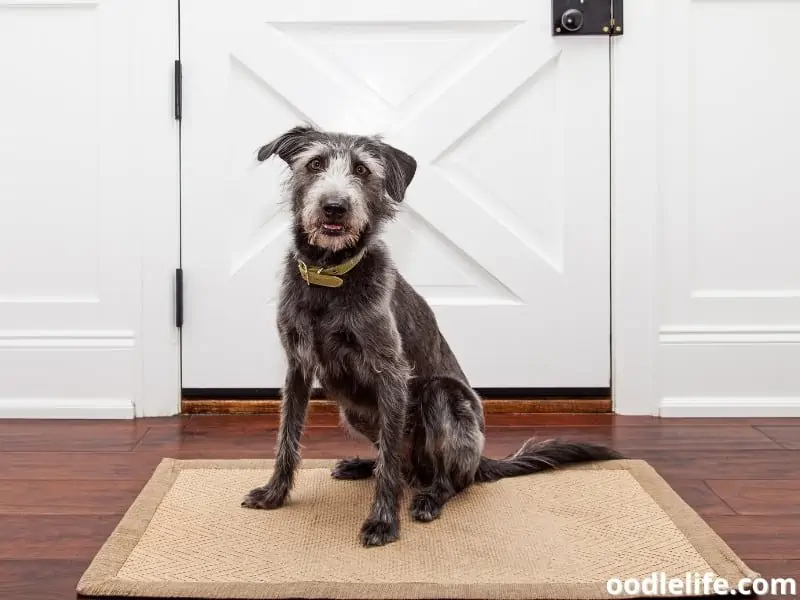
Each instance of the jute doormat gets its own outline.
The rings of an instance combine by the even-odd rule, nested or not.
[[[273,462],[245,460],[164,460],[82,577],[77,590],[83,595],[238,599],[305,598],[355,599],[360,598],[545,598],[588,599],[616,597],[607,590],[608,579],[646,579],[656,573],[679,579],[713,573],[734,585],[743,578],[757,576],[644,461],[624,460],[581,466],[474,486],[448,503],[440,519],[431,523],[415,523],[408,517],[408,497],[403,504],[400,540],[380,548],[362,548],[356,535],[372,501],[373,481],[342,482],[329,477],[330,461],[305,461],[289,503],[276,511],[243,509],[239,502],[250,489],[267,482]]]

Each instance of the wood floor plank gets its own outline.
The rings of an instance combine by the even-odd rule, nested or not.
[[[789,479],[797,477],[800,472],[800,452],[780,449],[764,450],[753,450],[745,452],[711,450],[682,450],[666,452],[656,450],[638,449],[630,453],[632,458],[640,458],[646,460],[663,476],[702,479],[710,478],[717,479]]]
[[[272,456],[277,442],[277,429],[236,430],[222,427],[197,430],[174,431],[159,429],[150,429],[136,447],[135,452],[160,453],[164,456],[172,456],[177,452],[196,450],[210,451],[215,450],[236,450],[252,453],[261,453]],[[304,432],[300,443],[306,448],[313,447],[317,454],[336,457],[346,453],[369,450],[369,444],[364,441],[348,439],[341,429],[329,427],[309,427]]]
[[[658,424],[658,420],[650,417],[625,417],[604,413],[571,414],[563,413],[514,414],[505,413],[485,414],[487,422],[494,426],[538,426],[559,427],[624,426],[628,425],[653,426]],[[208,414],[193,414],[185,429],[189,431],[215,427],[253,429],[278,426],[280,418],[278,414],[234,414],[230,415]],[[321,426],[340,427],[340,418],[336,413],[313,413],[308,415],[307,426]]]
[[[493,451],[502,454],[514,452],[522,442],[531,437],[542,439],[557,437],[570,440],[581,440],[609,444],[623,452],[630,452],[640,449],[653,450],[727,450],[734,446],[741,450],[781,449],[779,445],[755,428],[748,426],[719,426],[711,428],[681,427],[659,428],[629,426],[621,427],[597,426],[584,428],[568,427],[510,427],[489,425],[487,429],[487,438],[491,438]],[[180,430],[157,428],[149,429],[136,447],[136,451],[151,452],[169,452],[203,447],[204,449],[227,448],[255,451],[274,446],[276,430],[259,427],[239,426],[223,426],[203,427],[195,425],[189,425]],[[305,433],[304,444],[315,443],[335,449],[337,443],[346,441],[336,427],[308,427]]]
[[[800,516],[774,516],[708,515],[704,517],[707,522],[731,547],[742,559],[800,559]]]
[[[556,437],[569,440],[580,440],[596,442],[610,445],[626,453],[640,450],[657,451],[705,451],[714,450],[723,451],[735,447],[739,450],[753,450],[782,449],[779,445],[758,430],[750,426],[719,426],[707,428],[700,428],[689,426],[661,427],[656,428],[635,426],[574,428],[562,427],[500,427],[488,426],[487,435],[495,435],[500,439],[515,440],[512,444],[526,437],[535,437],[541,439]]]
[[[705,481],[697,479],[668,478],[664,480],[699,514],[703,516],[710,515],[732,515],[736,514],[714,491],[707,486]]]
[[[795,450],[800,450],[800,426],[758,426],[758,429],[786,449]]]
[[[800,495],[800,480],[796,479],[786,480],[734,480],[711,480],[707,481],[709,488],[737,513],[743,515],[800,515],[800,503],[798,499]]]
[[[262,448],[226,449],[221,447],[215,448],[204,448],[200,446],[173,450],[166,454],[146,452],[140,453],[159,460],[164,456],[169,458],[185,460],[199,459],[222,460],[253,459],[275,459],[275,447],[269,446]],[[302,449],[301,455],[302,459],[320,459],[331,460],[351,456],[371,457],[375,455],[374,451],[366,445],[348,450],[347,448],[321,449],[312,444]]]
[[[776,444],[761,432],[750,426],[722,425],[706,428],[699,428],[692,426],[673,426],[653,428],[641,427],[627,427],[615,428],[611,435],[611,443],[624,451],[638,449],[674,451],[672,450],[729,450],[733,446],[740,450],[751,450],[777,448]],[[581,432],[579,430],[575,433],[579,436]]]
[[[14,451],[19,452],[29,452],[34,451],[91,452],[127,451],[132,449],[148,429],[136,420],[114,421],[60,421],[56,420],[27,422],[19,421],[13,423],[5,420],[0,423],[0,452]]]
[[[0,598],[10,600],[74,600],[76,596],[76,587],[78,581],[88,565],[88,561],[64,560],[0,560]]]
[[[92,453],[82,452],[5,452],[0,455],[0,480],[13,479],[42,480],[103,480],[116,479],[139,480],[148,478],[161,459],[160,455],[142,453],[134,455],[129,452]]]
[[[775,593],[763,596],[772,599],[787,599],[791,598],[796,600],[800,595],[800,560],[770,560],[757,559],[747,561],[747,565],[759,574],[763,578],[767,580],[778,579],[794,579],[794,592],[789,586],[791,582],[768,584],[777,586],[774,588]],[[787,585],[787,587],[777,587],[780,585]],[[782,591],[786,593],[779,593]]]
[[[575,427],[639,425],[651,425],[651,420],[647,417],[642,418],[636,417],[626,420],[614,419],[615,415],[603,414],[494,414],[486,415],[487,422],[494,426],[520,426]],[[184,430],[188,432],[210,429],[226,429],[247,431],[278,427],[280,418],[278,414],[257,414],[211,415],[193,415]],[[338,414],[317,413],[308,415],[307,427],[340,427],[340,418]]]
[[[64,560],[90,560],[96,553],[119,522],[120,516],[71,515],[41,516],[2,515],[0,519],[0,560],[43,560],[47,559]]]
[[[3,485],[4,490],[0,497],[0,515],[123,515],[140,491],[147,479],[136,481],[116,480],[4,480]]]
[[[274,456],[277,439],[277,429],[245,429],[217,427],[198,430],[186,430],[180,432],[154,429],[147,432],[135,449],[135,453],[160,453],[164,456],[174,457],[178,453],[185,455],[194,451],[212,452],[216,450],[238,451],[252,455]],[[310,427],[305,429],[301,440],[303,457],[336,458],[353,454],[373,452],[371,445],[365,440],[348,438],[340,428],[326,427]],[[487,453],[491,455],[504,455],[514,451],[532,434],[533,429],[499,428],[495,431],[487,432]],[[601,435],[599,439],[608,439]]]

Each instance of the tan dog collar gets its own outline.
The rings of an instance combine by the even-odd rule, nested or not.
[[[339,287],[343,285],[343,280],[340,276],[345,274],[352,270],[362,259],[367,249],[362,249],[360,252],[347,261],[341,264],[328,267],[320,267],[306,264],[303,260],[298,260],[298,265],[301,278],[309,285],[316,285],[335,288]]]

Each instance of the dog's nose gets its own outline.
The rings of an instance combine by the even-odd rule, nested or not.
[[[323,201],[322,206],[323,211],[326,216],[340,218],[344,216],[348,209],[348,204],[346,199],[342,198],[330,198]]]

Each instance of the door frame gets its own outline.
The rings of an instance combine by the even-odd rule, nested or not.
[[[657,59],[662,48],[659,36],[657,0],[638,0],[626,6],[626,32],[621,36],[612,38],[610,50],[611,246],[611,382],[612,410],[619,414],[658,414],[658,342],[657,307],[659,274],[658,269],[658,77]],[[170,160],[172,176],[160,178],[162,193],[143,200],[141,364],[142,396],[136,400],[136,416],[163,416],[181,413],[180,330],[175,327],[175,269],[180,266],[180,160]],[[158,118],[163,122],[163,138],[172,137],[172,152],[180,152],[180,131],[173,117],[174,97],[172,60],[179,58],[179,0],[163,3],[156,14],[153,0],[140,3],[139,15],[160,37],[161,46],[173,48],[175,52],[158,77],[165,110]],[[186,285],[191,290],[191,274],[187,274]]]
[[[657,415],[659,402],[658,293],[661,279],[659,255],[658,125],[660,118],[658,89],[660,76],[659,57],[664,48],[660,37],[658,0],[636,0],[625,5],[625,34],[612,39],[610,56],[611,70],[611,195],[612,383],[612,410],[619,414]]]

